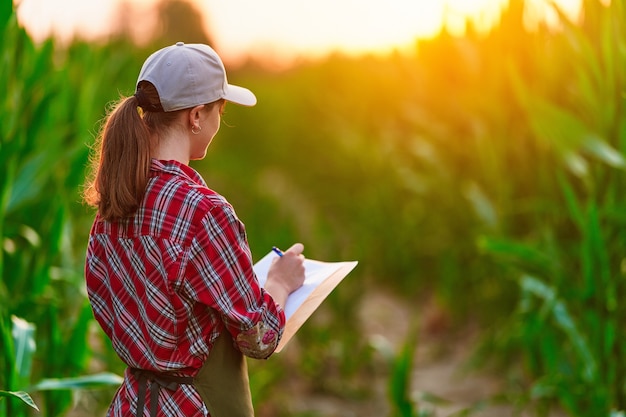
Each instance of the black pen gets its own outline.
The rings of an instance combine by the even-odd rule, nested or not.
[[[273,246],[272,249],[279,257],[282,257],[283,256],[283,252],[275,246]]]

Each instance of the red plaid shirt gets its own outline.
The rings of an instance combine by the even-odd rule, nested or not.
[[[194,377],[206,360],[216,338],[224,328],[229,331],[241,351],[249,357],[264,358],[273,352],[282,334],[285,322],[284,312],[259,285],[252,268],[252,260],[243,224],[238,219],[231,205],[221,196],[208,188],[199,174],[188,166],[172,161],[152,161],[150,178],[144,199],[134,216],[119,222],[106,222],[96,216],[91,232],[87,251],[85,272],[88,294],[95,317],[107,335],[120,358],[130,367]],[[207,416],[208,412],[196,390],[190,385],[182,385],[175,391],[161,389],[159,396],[159,416]],[[124,382],[116,394],[109,411],[110,416],[126,416],[135,413],[138,388],[137,380],[127,369]],[[144,412],[149,412],[147,403]]]

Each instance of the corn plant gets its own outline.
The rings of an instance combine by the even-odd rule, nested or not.
[[[37,403],[47,417],[62,415],[71,403],[70,389],[87,386],[107,386],[120,383],[119,377],[104,374],[78,380],[74,378],[88,370],[90,351],[87,342],[92,315],[82,285],[81,263],[76,252],[74,220],[79,219],[78,186],[82,181],[87,149],[72,136],[73,126],[81,124],[81,118],[74,115],[78,85],[54,64],[54,46],[51,40],[38,47],[19,26],[12,8],[12,2],[2,1],[0,64],[0,119],[0,240],[2,247],[0,255],[0,385],[4,401],[0,402],[0,416],[21,416],[29,414],[27,405],[34,407],[32,400],[25,392],[39,391]]]
[[[626,64],[624,2],[614,1],[608,6],[592,1],[585,1],[585,24],[576,25],[560,14],[565,26],[561,35],[537,48],[538,56],[555,54],[568,58],[548,69],[553,76],[562,77],[561,89],[556,89],[545,80],[526,78],[513,63],[509,68],[513,87],[531,133],[539,144],[548,148],[553,156],[553,168],[545,172],[543,187],[548,184],[552,194],[536,206],[532,235],[505,238],[490,236],[481,241],[482,248],[516,271],[521,271],[519,280],[520,296],[518,306],[498,339],[500,348],[514,345],[524,362],[529,389],[518,398],[546,416],[552,404],[557,404],[573,416],[614,415],[626,410],[626,393],[625,352],[620,342],[626,335],[621,319],[626,311],[618,301],[626,295],[623,277],[623,254],[626,247],[623,210],[626,205],[623,195],[626,143],[626,113],[624,107]]]
[[[490,357],[504,366],[515,383],[504,396],[541,416],[558,407],[573,415],[623,415],[626,377],[622,319],[624,233],[624,157],[626,137],[624,106],[625,36],[623,1],[603,2],[586,0],[582,24],[570,22],[561,13],[562,29],[528,32],[522,27],[523,1],[511,1],[500,26],[484,37],[470,30],[462,40],[445,33],[432,41],[419,43],[416,57],[392,56],[386,59],[333,57],[323,62],[306,64],[279,74],[251,66],[230,78],[251,87],[261,99],[255,110],[227,107],[226,123],[205,161],[194,163],[212,186],[232,201],[247,226],[254,253],[263,253],[273,244],[303,239],[310,254],[328,260],[359,259],[364,268],[339,288],[323,306],[322,316],[301,329],[299,336],[307,347],[297,361],[299,373],[321,387],[328,386],[325,366],[337,366],[342,376],[369,371],[369,355],[355,316],[360,295],[366,290],[393,289],[420,308],[421,295],[431,291],[457,321],[476,318],[493,332],[485,344]],[[51,40],[37,47],[17,25],[11,3],[0,0],[0,80],[0,139],[0,416],[29,414],[27,391],[46,415],[62,415],[71,401],[67,389],[94,385],[92,379],[82,379],[94,354],[86,338],[92,319],[83,289],[81,260],[92,214],[80,206],[78,194],[88,150],[105,104],[130,88],[146,52],[116,40],[100,45],[77,42],[61,52]],[[390,401],[397,416],[428,413],[429,402],[416,403],[409,385],[411,340],[400,353],[391,356]],[[253,391],[266,394],[287,370],[252,366]],[[111,370],[121,368],[107,343],[99,355]],[[16,328],[30,329],[35,348],[18,354],[25,339]]]
[[[11,357],[13,369],[23,382],[30,376],[30,372],[32,363],[32,358],[34,351],[34,325],[14,316],[12,318],[12,331],[10,332],[13,343],[5,343],[9,340],[4,340],[3,346],[9,349],[13,347],[14,351],[4,355]],[[29,394],[24,391],[0,391],[0,397],[9,398],[14,398],[20,400],[27,405],[38,411],[39,409]],[[3,337],[8,337],[7,332],[3,332]]]
[[[389,368],[390,373],[387,385],[387,390],[390,408],[389,417],[434,417],[442,414],[438,407],[449,406],[451,401],[429,392],[416,391],[412,387],[414,372],[414,364],[417,347],[418,326],[413,325],[402,345],[396,349],[385,339],[381,337],[375,337],[370,340],[373,349],[381,355]],[[478,411],[485,406],[484,400],[451,413],[447,417],[456,417],[469,416]]]

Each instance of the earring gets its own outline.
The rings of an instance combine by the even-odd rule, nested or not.
[[[191,128],[191,132],[195,135],[199,134],[202,129],[201,126],[192,126]],[[196,129],[198,130],[193,130]]]

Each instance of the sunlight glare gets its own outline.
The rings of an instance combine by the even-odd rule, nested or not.
[[[416,38],[433,37],[440,29],[443,10],[439,1],[425,0],[342,0],[319,0],[313,3],[307,3],[278,0],[267,0],[263,2],[252,2],[244,0],[231,0],[227,3],[220,0],[196,0],[197,4],[205,4],[207,10],[221,10],[214,18],[209,17],[209,27],[214,28],[218,42],[228,50],[230,46],[235,49],[243,48],[253,51],[262,52],[269,48],[305,51],[307,55],[321,55],[331,50],[339,50],[350,53],[357,53],[386,50],[393,47],[403,47],[414,43]],[[240,10],[247,10],[244,15]]]
[[[443,24],[449,32],[455,35],[463,35],[467,20],[471,20],[478,31],[483,32],[488,31],[499,19],[502,9],[508,5],[508,0],[444,0],[444,13]]]
[[[474,28],[480,32],[486,32],[498,22],[502,10],[508,6],[508,0],[318,0],[314,2],[302,2],[287,0],[187,0],[192,2],[203,15],[208,30],[221,54],[227,59],[238,60],[249,54],[258,58],[275,58],[299,56],[319,57],[334,51],[350,54],[372,53],[387,53],[395,49],[402,50],[414,48],[416,40],[435,37],[444,28],[454,35],[463,35],[467,20],[471,20]],[[41,40],[53,33],[66,42],[76,33],[88,39],[106,34],[115,24],[115,11],[123,1],[127,6],[140,11],[145,20],[159,0],[14,0],[18,6],[18,17],[36,40]],[[526,24],[530,27],[536,26],[540,20],[552,26],[558,20],[549,0],[526,0]],[[582,0],[555,0],[571,19],[578,20]]]
[[[540,22],[544,22],[551,27],[558,26],[559,18],[557,13],[548,0],[527,0],[528,4],[525,16],[525,22],[526,26],[532,29],[536,28]],[[560,0],[555,2],[572,21],[578,21],[582,4],[582,0]]]

